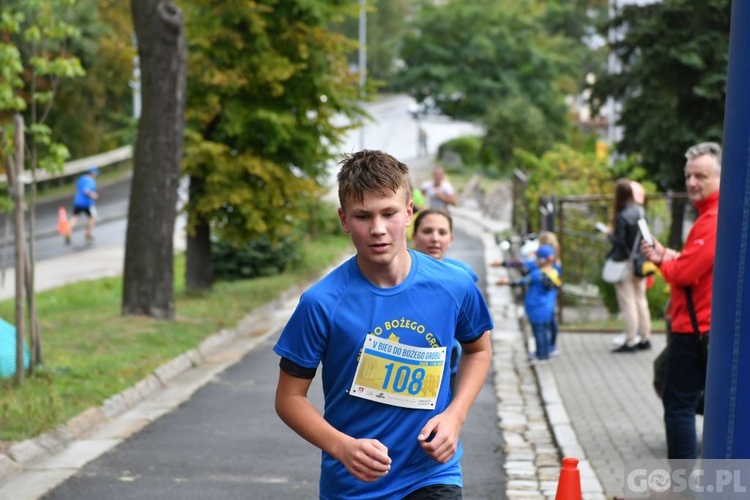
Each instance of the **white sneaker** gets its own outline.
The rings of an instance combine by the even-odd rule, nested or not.
[[[627,338],[625,333],[624,332],[612,338],[612,343],[616,345],[622,345],[626,343]],[[641,339],[640,335],[636,335],[633,343],[635,344],[639,343]]]
[[[555,347],[550,350],[550,356],[552,357],[559,356],[560,352],[558,348],[556,347]]]

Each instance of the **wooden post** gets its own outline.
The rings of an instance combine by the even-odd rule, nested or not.
[[[16,284],[15,295],[16,356],[16,368],[15,381],[17,385],[23,384],[25,375],[24,362],[24,311],[25,245],[23,206],[24,187],[21,178],[24,161],[24,124],[23,117],[17,113],[14,117],[15,139],[15,164],[13,170],[13,185],[15,213],[15,280]]]

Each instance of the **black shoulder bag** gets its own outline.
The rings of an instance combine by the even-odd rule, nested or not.
[[[704,370],[704,374],[707,367],[708,352],[709,332],[704,335],[701,335],[698,323],[692,295],[692,289],[689,287],[685,287],[685,293],[688,307],[696,343],[699,344],[702,356]],[[701,395],[700,401],[696,409],[696,413],[702,415],[704,414],[704,402],[705,390]]]
[[[708,334],[701,336],[692,295],[692,291],[691,287],[685,287],[686,300],[695,338],[695,340],[700,346],[703,357],[704,367],[707,366],[708,342]],[[653,385],[660,399],[663,395],[668,357],[668,347],[670,336],[669,326],[668,325],[667,338],[667,345],[662,351],[653,361],[654,373]],[[696,413],[703,415],[704,399],[702,395],[699,405],[696,409]]]

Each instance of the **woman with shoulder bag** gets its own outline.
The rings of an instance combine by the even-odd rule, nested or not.
[[[616,181],[612,223],[613,230],[608,236],[612,246],[606,257],[616,262],[627,261],[629,271],[623,279],[615,284],[617,302],[625,324],[626,341],[612,352],[616,353],[628,353],[650,348],[651,320],[647,299],[645,278],[635,274],[633,267],[633,258],[638,251],[640,236],[637,220],[645,215],[643,207],[639,204],[643,202],[642,188],[637,184],[623,178]],[[633,183],[638,186],[639,201],[634,198]],[[640,342],[636,342],[636,333],[641,335]]]

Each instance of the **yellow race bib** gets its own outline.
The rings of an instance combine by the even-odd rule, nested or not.
[[[352,385],[349,393],[354,396],[395,406],[418,409],[435,409],[446,363],[447,351],[446,347],[414,347],[383,339],[369,333],[366,338]]]

